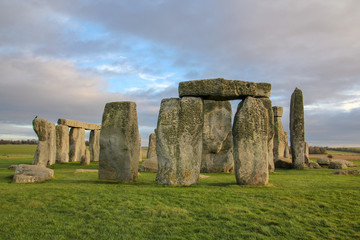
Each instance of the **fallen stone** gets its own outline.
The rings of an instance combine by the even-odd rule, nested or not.
[[[292,167],[292,160],[289,158],[279,157],[278,161],[275,162],[275,168],[287,169],[291,169]]]
[[[100,131],[102,130],[91,130],[89,140],[90,159],[90,161],[95,161],[95,162],[99,161],[100,147]]]
[[[317,163],[320,165],[329,165],[330,163],[330,159],[328,158],[317,158]]]
[[[60,163],[64,163],[69,162],[69,127],[64,125],[57,125],[56,128],[56,162]]]
[[[17,166],[18,165],[10,165],[8,168],[8,170],[15,170]]]
[[[230,101],[225,101],[203,100],[204,108],[204,123],[202,136],[203,140],[201,167],[201,172],[215,173],[218,172],[232,172],[234,164],[232,146],[232,111]]]
[[[291,97],[290,110],[290,136],[291,148],[293,167],[295,169],[304,169],[305,159],[305,147],[304,124],[304,114],[303,95],[300,89],[296,88],[293,93]]]
[[[347,166],[344,160],[338,159],[333,159],[330,161],[329,168],[332,169],[346,169],[347,167]]]
[[[358,169],[352,169],[350,170],[339,170],[332,173],[334,175],[360,175],[360,170]]]
[[[139,168],[139,171],[144,172],[157,172],[158,168],[158,162],[157,157],[152,157],[147,159],[146,159]]]
[[[269,98],[271,93],[271,84],[265,83],[258,83],[235,80],[228,80],[221,78],[215,79],[209,79],[189,81],[179,82],[179,96],[182,97],[189,96],[196,97],[200,97],[204,99],[213,100],[225,100],[244,99],[249,96],[254,97],[262,97]]]
[[[73,172],[76,173],[83,173],[96,172],[97,174],[98,170],[99,169],[77,169]]]
[[[100,146],[99,169],[99,179],[109,180],[113,180],[121,182],[133,182],[137,180],[138,176],[138,166],[140,155],[139,133],[136,106],[135,102],[112,102],[106,104],[102,119],[102,127],[100,135]]]
[[[210,176],[205,175],[201,174],[200,173],[199,178],[209,178]]]
[[[13,178],[13,183],[26,183],[41,182],[50,179],[54,176],[54,171],[51,169],[42,166],[36,165],[29,165],[21,164],[17,166],[15,170],[15,174]]]
[[[82,128],[88,130],[99,130],[101,129],[101,125],[96,124],[92,123],[87,123],[79,121],[66,119],[58,119],[58,125],[65,125],[69,127],[80,128]]]
[[[265,107],[262,100],[250,97],[249,97],[240,103],[235,114],[232,135],[233,133],[234,149],[233,147],[235,164],[234,169],[237,183],[243,185],[262,185],[268,183],[269,175],[268,166],[269,162],[268,143],[269,133],[270,129],[269,128],[268,111]]]
[[[321,169],[322,168],[317,162],[309,161],[308,165],[307,163],[308,168],[313,169]]]

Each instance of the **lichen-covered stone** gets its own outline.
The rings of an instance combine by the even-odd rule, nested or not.
[[[330,163],[330,159],[328,158],[318,158],[317,161],[318,164],[323,165],[329,165]]]
[[[289,157],[288,154],[288,141],[286,132],[284,130],[281,119],[283,108],[278,106],[276,106],[271,109],[273,109],[274,117],[274,129],[273,150],[273,154],[274,162],[276,162],[279,158],[280,157]]]
[[[304,123],[304,114],[303,95],[300,89],[296,88],[293,93],[291,97],[290,110],[290,136],[291,148],[293,167],[295,169],[304,169],[305,159],[305,146]]]
[[[228,80],[222,78],[210,79],[179,82],[179,96],[182,97],[187,96],[200,97],[204,99],[223,100],[244,99],[249,96],[254,97],[262,97],[269,98],[271,91],[271,84],[265,83],[258,83],[250,82],[235,80]]]
[[[157,172],[158,168],[158,162],[157,157],[150,157],[152,158],[148,158],[143,162],[139,168],[139,171],[144,172]]]
[[[282,117],[283,113],[283,107],[279,106],[274,106],[273,108],[272,106],[274,117]]]
[[[17,165],[15,169],[15,173],[13,179],[13,183],[26,183],[41,182],[50,179],[54,176],[54,171],[51,169],[38,165],[33,165],[19,164],[21,165]]]
[[[72,162],[80,162],[81,160],[85,155],[85,148],[86,150],[85,141],[85,129],[81,128],[72,127],[70,131],[69,140],[69,161]]]
[[[203,101],[199,98],[189,97],[185,97],[180,99],[163,99],[161,104],[157,128],[156,140],[157,144],[156,148],[158,159],[158,170],[156,180],[157,184],[180,185],[187,185],[196,184],[199,178],[201,161],[202,146],[203,112]]]
[[[91,161],[99,161],[100,147],[100,134],[101,130],[91,130],[89,140],[90,162]]]
[[[138,123],[136,105],[134,102],[112,102],[106,104],[102,119],[102,125],[100,136],[100,146],[99,169],[99,179],[120,181],[121,182],[132,182],[137,180],[138,176],[138,166],[140,155],[140,151]]]
[[[87,149],[85,149],[85,154],[86,155],[82,156],[80,163],[81,165],[85,166],[90,164],[90,151]]]
[[[338,159],[333,159],[330,161],[329,168],[332,169],[346,169],[347,167],[346,162],[345,164],[344,160]]]
[[[268,152],[269,172],[271,173],[275,171],[275,166],[273,154],[274,148],[274,131],[275,133],[274,126],[274,115],[272,107],[272,103],[270,99],[266,98],[260,98],[262,101],[265,108],[267,109],[268,113],[268,138],[267,136],[268,142],[268,147],[267,145]]]
[[[232,147],[232,111],[230,101],[224,101],[204,100],[204,116],[203,139],[203,144],[201,168],[201,172],[229,172],[233,171],[233,164],[234,166]]]
[[[36,134],[38,135],[39,141],[33,160],[33,165],[37,165],[44,166],[51,165],[55,163],[56,153],[56,141],[55,124],[53,123],[48,122],[44,119],[35,118],[33,121],[33,128]]]
[[[58,119],[58,125],[65,125],[69,127],[80,128],[82,128],[88,130],[99,130],[101,129],[101,125],[96,124],[92,123],[87,123],[75,120],[65,119]]]
[[[305,145],[304,149],[305,153],[304,151],[304,160],[305,164],[308,164],[310,162],[309,153],[309,146],[307,142],[303,143],[305,144],[304,147]]]
[[[57,125],[56,128],[56,162],[60,163],[64,163],[69,162],[69,127],[64,125]]]
[[[235,164],[234,169],[237,183],[243,185],[262,185],[268,183],[269,175],[268,167],[269,161],[269,153],[268,149],[269,135],[269,121],[268,110],[264,105],[262,100],[250,97],[248,97],[239,104],[237,111],[235,115],[232,134],[233,134],[234,148],[233,147]]]
[[[149,136],[148,150],[147,153],[147,159],[155,157],[157,158],[156,151],[156,135],[155,133],[151,133]]]

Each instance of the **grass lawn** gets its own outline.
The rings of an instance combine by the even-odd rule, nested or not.
[[[236,185],[234,174],[207,174],[210,178],[201,178],[197,186],[183,187],[162,186],[154,184],[156,173],[141,173],[138,182],[129,184],[99,181],[96,173],[74,173],[75,169],[81,168],[94,169],[98,167],[97,163],[84,167],[78,163],[56,164],[51,167],[55,172],[55,179],[43,183],[29,184],[11,184],[13,171],[6,169],[10,164],[31,163],[35,148],[21,146],[17,149],[7,150],[0,145],[0,239],[360,239],[360,176],[352,176],[330,175],[334,170],[327,169],[313,170],[278,170],[270,176],[270,182],[268,186],[253,187]]]

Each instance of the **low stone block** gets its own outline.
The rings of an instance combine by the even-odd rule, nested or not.
[[[14,184],[15,183],[28,183],[41,182],[50,179],[54,176],[54,171],[51,169],[42,166],[36,165],[31,165],[19,164],[21,165],[17,165],[13,179]]]

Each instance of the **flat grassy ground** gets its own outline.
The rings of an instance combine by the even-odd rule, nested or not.
[[[201,179],[197,186],[183,187],[162,186],[154,184],[156,173],[141,173],[137,183],[118,183],[99,181],[96,173],[74,173],[75,168],[97,169],[97,162],[83,168],[79,163],[57,164],[51,167],[55,172],[55,179],[43,183],[29,184],[11,184],[13,171],[6,169],[10,164],[31,163],[35,146],[17,146],[12,150],[0,145],[0,239],[360,239],[360,176],[352,176],[330,175],[334,170],[327,169],[313,170],[278,170],[270,176],[269,186],[253,187],[236,185],[234,174],[205,174],[211,177]]]

